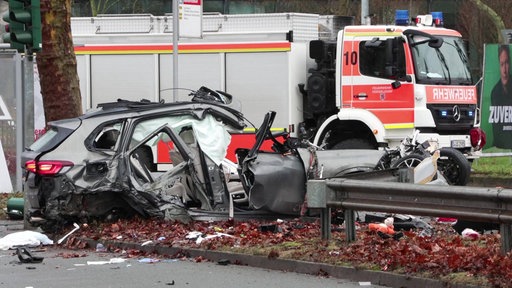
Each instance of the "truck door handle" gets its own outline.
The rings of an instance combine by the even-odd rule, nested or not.
[[[366,93],[360,93],[356,95],[354,95],[354,98],[359,98],[357,99],[364,100],[368,98],[366,97],[368,97]]]

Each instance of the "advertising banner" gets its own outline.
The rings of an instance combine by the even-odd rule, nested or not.
[[[511,44],[487,44],[485,47],[484,62],[482,96],[481,102],[482,116],[481,128],[486,132],[487,138],[487,143],[484,148],[484,152],[508,152],[512,151],[512,87],[511,64],[510,53],[511,55]]]

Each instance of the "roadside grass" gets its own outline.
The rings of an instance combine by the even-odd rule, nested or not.
[[[503,178],[507,178],[512,177],[512,156],[501,156],[497,157],[482,157],[478,159],[474,160],[472,165],[473,173],[486,175],[488,177]]]
[[[471,274],[466,272],[458,272],[454,273],[451,273],[447,275],[443,276],[440,277],[440,279],[447,282],[455,285],[458,284],[465,286],[469,286],[470,285],[476,287],[488,287],[491,285],[490,284],[485,277],[480,276]],[[428,278],[429,275],[426,275],[423,277]]]

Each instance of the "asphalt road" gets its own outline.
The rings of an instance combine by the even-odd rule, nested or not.
[[[365,287],[385,287],[371,284],[371,280],[356,282],[330,277],[325,277],[251,267],[231,264],[223,265],[212,262],[195,262],[191,259],[182,260],[170,259],[161,259],[157,262],[150,263],[155,259],[148,258],[134,259],[126,259],[123,254],[98,252],[90,249],[84,250],[67,250],[54,245],[50,245],[39,248],[30,249],[32,255],[44,257],[42,263],[20,263],[15,250],[0,250],[0,287],[66,288],[73,287],[195,287],[199,288],[216,287],[230,288],[271,287],[281,288],[286,287],[303,288],[320,287],[340,287],[344,288]],[[8,234],[22,231],[22,224],[18,221],[0,221],[0,238]],[[65,257],[74,254],[81,257]]]
[[[62,252],[69,252],[53,248],[49,248],[44,252],[33,253],[45,257],[41,264],[20,264],[12,250],[0,251],[0,287],[68,288],[73,287],[164,287],[172,286],[181,287],[259,287],[295,287],[299,288],[322,287],[360,287],[362,283],[356,283],[333,278],[324,278],[316,276],[234,265],[223,266],[216,263],[208,262],[196,263],[190,260],[164,260],[154,263],[143,263],[136,259],[130,259],[120,263],[115,263],[120,255],[113,255],[109,253],[97,253],[93,251],[86,251],[86,256],[77,258],[64,258],[57,255]],[[113,260],[114,264],[100,264]]]

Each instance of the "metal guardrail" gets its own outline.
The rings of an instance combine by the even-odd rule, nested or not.
[[[512,219],[512,189],[457,186],[429,185],[376,181],[355,180],[343,178],[321,180],[309,180],[307,184],[307,198],[308,208],[321,208],[321,230],[322,238],[330,239],[330,210],[335,207],[344,209],[347,242],[356,241],[354,210],[365,211],[399,213],[426,216],[448,217],[481,222],[500,223],[501,245],[502,254],[511,251],[512,245],[511,229]]]

